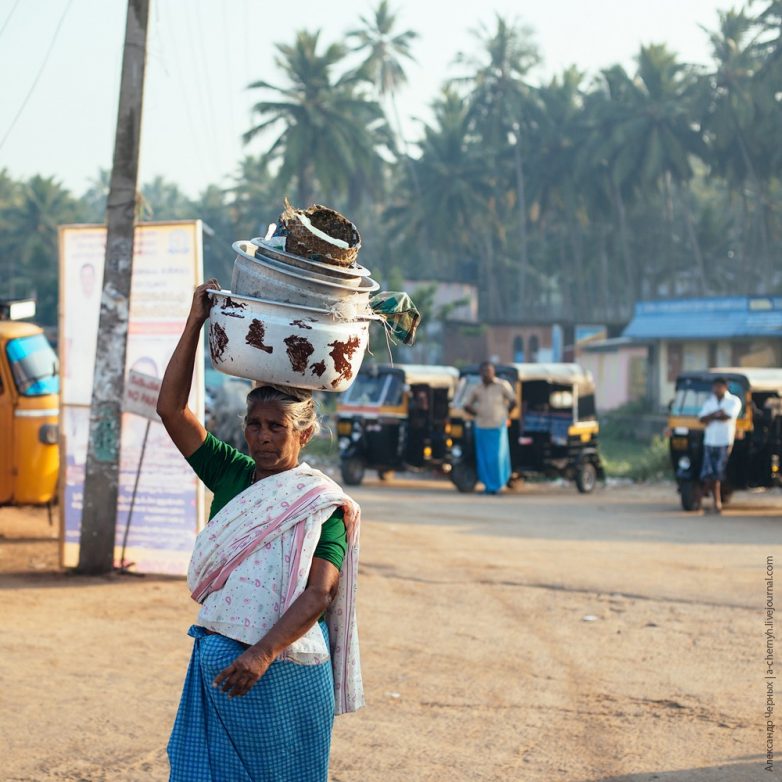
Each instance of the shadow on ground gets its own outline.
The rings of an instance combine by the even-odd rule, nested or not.
[[[672,770],[663,770],[637,773],[628,775],[591,777],[579,780],[579,782],[752,782],[764,778],[765,763],[766,759],[764,755],[746,756],[736,760],[744,760],[745,762],[728,763],[707,767]],[[776,777],[775,773],[768,778]]]

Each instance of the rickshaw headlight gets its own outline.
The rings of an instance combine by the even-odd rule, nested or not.
[[[462,454],[462,448],[457,445],[452,447],[451,452],[452,456],[457,459],[461,458]]]
[[[688,470],[691,466],[691,459],[687,456],[681,456],[678,461],[678,467],[683,470]]]
[[[347,449],[351,442],[349,438],[345,437],[340,437],[339,440],[339,450],[343,450]]]
[[[43,424],[39,430],[39,441],[44,444],[49,445],[53,445],[57,444],[59,435],[58,426],[55,424]]]

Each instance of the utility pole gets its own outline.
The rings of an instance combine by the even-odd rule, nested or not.
[[[107,231],[103,288],[101,302],[90,418],[89,439],[85,478],[78,571],[87,574],[107,573],[113,569],[116,517],[118,499],[121,402],[123,396],[134,242],[134,225],[146,52],[146,40],[150,0],[128,0],[127,17],[113,163],[106,213]]]

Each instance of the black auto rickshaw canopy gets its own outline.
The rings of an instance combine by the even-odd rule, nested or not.
[[[506,380],[515,387],[518,382],[530,388],[536,383],[547,387],[545,391],[546,402],[541,395],[539,405],[547,404],[550,393],[569,391],[572,393],[572,402],[568,405],[556,405],[560,407],[572,407],[574,421],[596,419],[595,396],[595,386],[592,374],[576,363],[511,363],[494,365],[497,376]],[[454,401],[454,409],[462,409],[465,400],[476,384],[480,382],[480,364],[462,367],[460,374],[462,379]],[[567,397],[561,396],[560,400],[565,401]],[[522,390],[522,399],[526,395]]]
[[[339,409],[354,407],[396,407],[402,404],[405,390],[415,386],[426,386],[437,389],[447,389],[449,398],[453,396],[459,377],[458,370],[453,367],[436,365],[372,364],[362,367],[353,384],[340,398]]]
[[[443,469],[447,462],[450,441],[448,437],[448,419],[450,403],[458,381],[458,372],[454,367],[415,365],[382,365],[370,364],[359,372],[352,386],[343,394],[337,409],[337,430],[340,448],[340,465],[343,481],[349,485],[360,485],[367,469],[375,469],[382,480],[394,471],[401,470]]]
[[[714,380],[724,377],[731,393],[741,400],[742,408],[736,422],[735,437],[727,465],[725,480],[720,482],[722,504],[727,504],[734,490],[780,485],[780,463],[782,459],[782,368],[719,367],[706,370],[681,372],[677,377],[674,397],[670,404],[669,441],[671,463],[683,509],[689,511],[700,509],[702,497],[700,474],[703,461],[703,441],[705,426],[699,419],[704,403],[711,397]]]
[[[754,403],[761,408],[766,399],[782,396],[782,369],[770,368],[747,368],[728,367],[697,371],[686,371],[677,375],[675,396],[671,404],[671,415],[676,416],[697,416],[706,400],[710,397],[714,381],[721,377],[727,381],[730,392],[740,398],[745,406],[748,392]]]

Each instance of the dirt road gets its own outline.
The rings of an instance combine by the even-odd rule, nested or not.
[[[364,508],[359,616],[368,708],[336,720],[331,766],[333,782],[502,780],[588,782],[735,782],[776,778],[782,763],[765,773],[764,617],[766,556],[782,557],[782,494],[737,495],[734,506],[721,517],[683,514],[670,486],[607,488],[585,499],[569,487],[535,486],[498,498],[459,495],[443,483],[398,481],[391,484],[369,484],[353,492]],[[165,748],[190,650],[186,630],[196,613],[182,580],[143,578],[87,579],[56,573],[56,545],[41,511],[0,509],[0,677],[2,681],[0,779],[22,782],[60,780],[151,782],[167,779]]]

